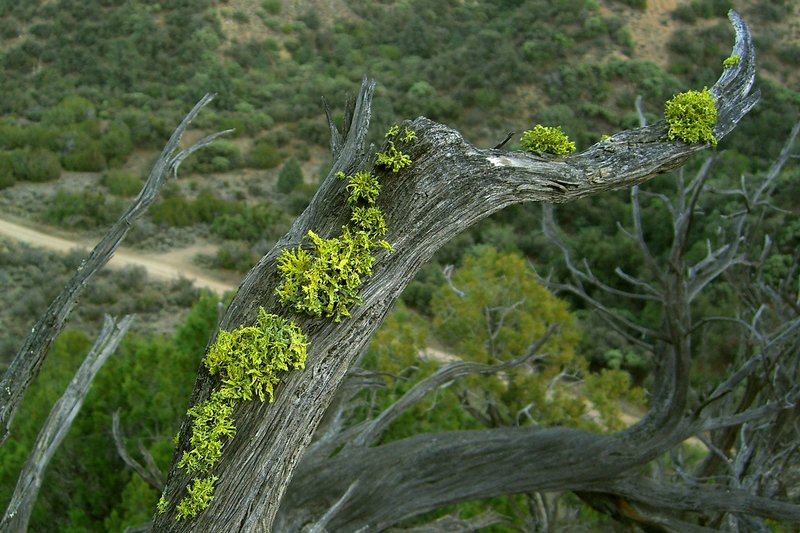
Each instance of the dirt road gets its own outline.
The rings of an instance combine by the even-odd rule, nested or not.
[[[145,254],[120,247],[107,265],[112,268],[119,268],[130,265],[143,266],[147,271],[148,275],[157,280],[166,281],[177,279],[182,276],[193,281],[196,286],[210,289],[218,293],[236,289],[233,283],[212,277],[191,263],[191,258],[198,253],[207,253],[214,248],[209,246],[194,246],[161,254]],[[0,219],[0,236],[10,238],[36,246],[64,253],[77,247],[91,249],[97,243],[75,236],[70,236],[62,233],[63,237],[57,236],[24,226],[6,219]]]

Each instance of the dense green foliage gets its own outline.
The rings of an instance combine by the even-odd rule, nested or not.
[[[492,376],[465,377],[439,390],[404,413],[390,428],[381,441],[386,442],[425,432],[448,430],[478,429],[500,425],[565,425],[598,431],[615,430],[624,426],[621,404],[644,405],[643,389],[632,387],[630,377],[625,371],[608,370],[595,374],[589,373],[586,360],[577,353],[581,332],[565,301],[557,298],[537,282],[531,268],[519,253],[501,253],[489,246],[478,246],[467,252],[463,263],[452,276],[452,285],[439,286],[432,298],[432,320],[428,320],[401,303],[397,305],[373,339],[361,365],[388,375],[386,386],[379,389],[371,388],[362,393],[363,400],[353,414],[353,423],[367,416],[376,416],[443,364],[431,348],[431,343],[446,347],[447,352],[465,360],[488,364],[497,364],[524,356],[551,325],[556,331],[524,365]],[[511,514],[514,498],[498,498],[489,503],[494,510]],[[464,504],[456,507],[464,516],[479,513],[485,504]],[[499,528],[486,531],[509,531]]]
[[[303,183],[303,177],[302,170],[299,163],[296,158],[291,158],[283,166],[278,177],[277,186],[277,191],[285,194],[291,192],[301,184]]]

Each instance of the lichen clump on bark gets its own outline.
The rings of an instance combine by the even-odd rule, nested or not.
[[[194,419],[192,426],[191,449],[184,452],[177,466],[191,473],[207,473],[221,457],[224,444],[235,435],[236,429],[231,415],[238,402],[257,398],[261,401],[273,400],[274,388],[280,381],[279,372],[304,368],[307,342],[305,336],[295,324],[273,314],[269,314],[260,306],[256,326],[241,326],[232,331],[221,331],[203,361],[210,374],[220,376],[221,385],[206,400],[189,409],[188,415]],[[208,506],[213,496],[214,482],[217,478],[213,477],[195,478],[188,490],[188,494],[177,506],[177,519],[192,518]],[[166,502],[159,502],[158,512],[166,512]]]
[[[725,69],[729,69],[738,64],[741,60],[741,56],[736,54],[734,54],[724,60],[723,61],[723,66]]]
[[[576,149],[575,143],[569,140],[568,136],[558,126],[554,127],[550,127],[537,124],[533,129],[525,131],[520,140],[521,145],[527,151],[548,153],[556,155],[568,155],[574,153]]]
[[[278,267],[282,280],[276,292],[282,303],[292,306],[295,311],[314,316],[333,317],[336,322],[350,316],[349,308],[361,301],[358,291],[364,277],[371,275],[374,261],[373,250],[381,248],[391,251],[391,245],[383,238],[388,231],[383,213],[377,205],[381,185],[371,172],[359,171],[351,176],[339,171],[337,178],[347,180],[348,203],[351,207],[351,224],[342,227],[341,235],[330,238],[322,238],[312,230],[308,231],[305,238],[312,248],[308,251],[301,246],[284,250],[278,259]],[[399,126],[393,126],[386,135],[387,139],[387,149],[377,155],[376,166],[383,166],[395,173],[411,164],[411,158],[396,147],[395,142],[406,144],[416,139],[416,133],[406,127],[401,138]]]
[[[665,104],[665,114],[668,127],[668,138],[672,140],[679,139],[688,144],[694,144],[699,142],[708,143],[716,147],[717,141],[711,128],[717,121],[717,115],[714,96],[705,87],[702,91],[689,91],[677,94]]]

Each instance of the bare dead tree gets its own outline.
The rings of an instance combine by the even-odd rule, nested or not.
[[[387,239],[395,246],[393,254],[378,254],[373,274],[362,286],[363,304],[351,310],[352,317],[340,323],[291,315],[310,340],[305,371],[290,373],[278,387],[274,403],[245,402],[234,410],[238,435],[228,443],[212,474],[219,477],[212,503],[196,519],[176,521],[175,506],[184,495],[189,476],[175,465],[189,443],[191,424],[184,422],[164,493],[168,511],[155,517],[154,531],[273,531],[297,531],[318,524],[327,531],[383,531],[408,518],[451,503],[513,493],[568,490],[607,496],[616,518],[656,529],[691,531],[708,530],[682,519],[682,512],[720,512],[800,522],[800,506],[739,488],[654,482],[638,475],[638,470],[691,435],[737,425],[785,411],[785,402],[714,419],[688,412],[690,344],[684,330],[687,297],[718,275],[718,261],[736,262],[737,254],[729,249],[711,251],[709,263],[698,270],[687,287],[673,272],[666,272],[662,293],[675,318],[662,333],[626,323],[655,343],[658,363],[649,414],[629,429],[605,436],[572,429],[519,427],[422,435],[379,446],[352,448],[313,465],[302,458],[325,411],[387,311],[424,262],[448,240],[481,219],[509,205],[527,201],[558,203],[640,184],[655,175],[675,169],[706,146],[667,141],[664,122],[619,133],[574,156],[552,157],[479,149],[466,142],[458,132],[421,117],[406,125],[418,135],[408,152],[414,164],[396,175],[372,168],[382,183],[380,202],[390,229]],[[365,81],[340,133],[331,121],[333,168],[309,206],[286,235],[245,278],[220,327],[229,330],[255,321],[259,306],[286,314],[274,293],[280,281],[275,262],[282,249],[299,244],[309,229],[322,236],[335,235],[348,217],[345,186],[335,175],[373,167],[365,146],[374,83]],[[713,132],[719,140],[729,133],[758,100],[759,91],[752,91],[756,59],[748,30],[735,11],[730,14],[737,35],[733,53],[742,59],[724,72],[712,89],[719,115]],[[201,366],[191,404],[206,400],[216,382]],[[678,238],[688,230],[690,219],[678,217],[675,229]]]
[[[41,486],[46,468],[59,446],[66,436],[75,418],[80,410],[94,378],[107,359],[113,354],[132,323],[133,316],[128,315],[119,321],[106,316],[103,329],[63,394],[54,405],[31,450],[20,475],[12,497],[0,523],[0,532],[23,532],[27,530],[29,520]]]
[[[9,435],[14,416],[29,386],[37,376],[50,347],[63,328],[66,320],[81,293],[95,273],[99,271],[111,258],[137,219],[141,217],[155,200],[161,188],[171,174],[176,175],[179,166],[185,158],[231,130],[213,134],[198,141],[186,149],[178,150],[178,146],[188,126],[201,110],[213,100],[213,95],[207,94],[193,108],[175,130],[156,162],[140,193],[82,263],[64,289],[53,301],[34,327],[21,348],[10,364],[0,384],[0,446]]]

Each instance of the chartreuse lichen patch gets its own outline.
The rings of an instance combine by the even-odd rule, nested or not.
[[[341,236],[326,239],[309,230],[306,237],[313,248],[310,254],[299,247],[292,250],[287,250],[278,258],[278,269],[284,279],[276,292],[282,302],[290,304],[298,311],[314,316],[334,317],[337,322],[350,315],[348,307],[361,301],[358,292],[363,277],[371,275],[374,258],[371,250],[376,247],[390,248],[387,242],[382,240],[373,240],[371,234],[366,231],[343,226]]]
[[[218,478],[216,475],[204,478],[195,478],[187,489],[188,495],[176,506],[176,517],[178,521],[187,518],[192,518],[196,516],[209,505],[213,499],[214,485]]]
[[[219,376],[221,386],[211,394],[208,399],[189,409],[188,414],[193,420],[192,427],[191,448],[183,453],[178,466],[193,474],[206,474],[220,458],[225,444],[236,432],[232,413],[238,402],[257,399],[273,401],[275,386],[280,382],[280,372],[304,368],[307,343],[305,336],[295,324],[260,308],[256,325],[239,327],[232,331],[221,331],[203,361],[210,374]],[[193,518],[209,504],[212,498],[216,476],[195,477],[187,490],[188,494],[177,506],[177,519]],[[157,507],[159,512],[165,512],[168,504],[162,497]]]
[[[374,261],[373,250],[381,248],[391,251],[391,245],[383,238],[388,231],[383,212],[376,206],[380,191],[378,179],[371,172],[361,171],[349,176],[342,172],[337,173],[338,178],[347,180],[348,204],[351,208],[351,223],[342,227],[341,235],[330,238],[323,238],[310,229],[306,235],[306,245],[284,250],[278,259],[277,266],[282,278],[277,293],[282,303],[290,305],[295,311],[318,317],[333,317],[336,322],[350,316],[349,308],[361,302],[358,291],[364,277],[371,275]],[[394,140],[387,140],[387,150],[378,154],[375,166],[383,166],[395,173],[411,164],[410,158],[395,146]],[[416,139],[416,133],[406,127],[401,137],[399,126],[393,126],[385,136],[406,144]]]
[[[549,153],[556,155],[568,155],[573,153],[576,149],[575,143],[570,140],[560,127],[550,127],[537,124],[533,129],[525,131],[521,137],[520,142],[523,148],[528,151]]]
[[[723,61],[723,66],[725,69],[729,69],[733,67],[738,64],[741,60],[741,56],[739,55],[734,54],[724,60]]]
[[[717,121],[717,114],[714,97],[705,87],[702,91],[689,91],[677,94],[665,104],[665,114],[668,127],[668,138],[672,140],[679,139],[690,145],[698,142],[709,143],[716,147],[717,141],[711,128]]]
[[[385,136],[388,140],[386,150],[377,154],[375,164],[381,166],[391,169],[393,172],[397,172],[403,168],[410,166],[412,162],[409,156],[398,149],[395,144],[391,139],[399,135],[400,129],[398,125],[395,125],[390,128]],[[405,127],[403,135],[398,141],[407,144],[416,139],[416,132]]]

